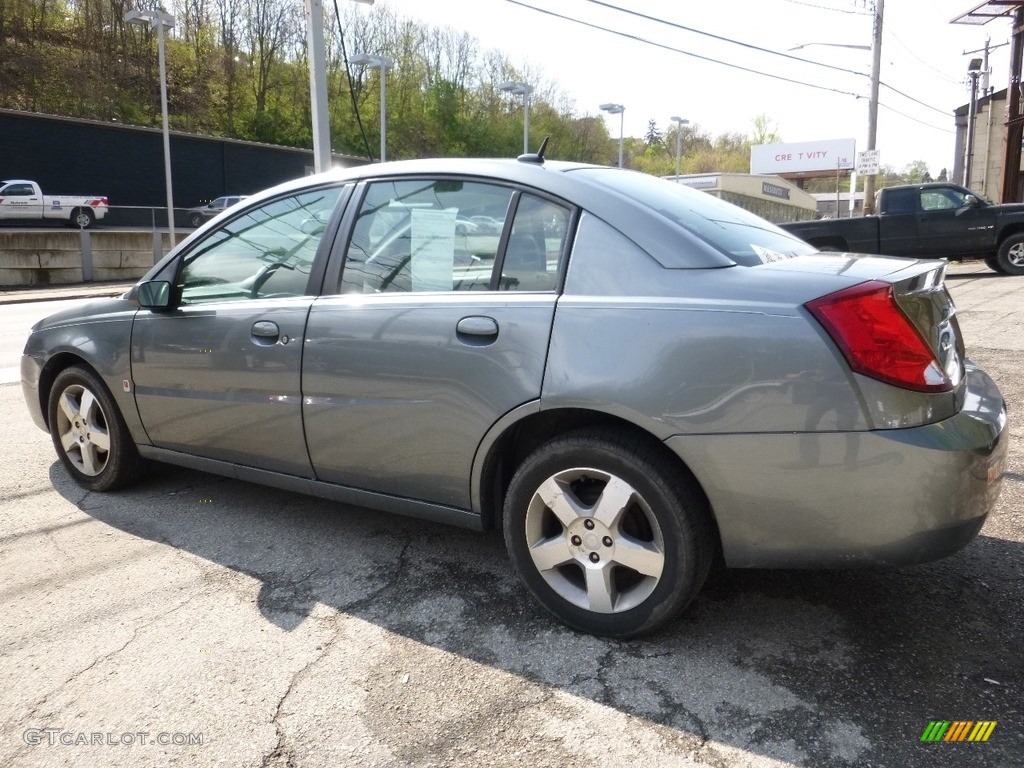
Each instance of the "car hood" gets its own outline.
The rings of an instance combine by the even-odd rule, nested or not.
[[[117,298],[99,299],[49,315],[36,323],[32,328],[33,332],[64,326],[96,322],[113,319],[117,316],[122,316],[127,312],[133,312],[138,310],[138,304],[134,301],[121,297]]]
[[[999,213],[1024,214],[1024,203],[1007,203],[1003,204],[995,204],[991,207]]]

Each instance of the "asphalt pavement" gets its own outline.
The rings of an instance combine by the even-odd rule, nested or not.
[[[911,568],[846,571],[729,571],[717,573],[684,616],[654,638],[622,643],[581,635],[554,621],[532,602],[512,572],[499,535],[476,533],[342,505],[174,467],[155,467],[144,482],[118,493],[88,493],[71,482],[57,461],[48,436],[31,424],[17,384],[0,385],[0,413],[10,458],[0,464],[0,755],[1,766],[246,766],[332,768],[347,766],[715,767],[910,768],[940,766],[1018,768],[1024,754],[1024,455],[1024,277],[1000,277],[978,265],[952,265],[949,280],[969,352],[998,381],[1011,408],[1011,448],[1001,498],[977,540],[952,558]],[[933,721],[996,722],[986,742],[922,742]]]

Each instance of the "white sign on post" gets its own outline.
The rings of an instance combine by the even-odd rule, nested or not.
[[[880,154],[878,149],[868,150],[857,153],[857,157],[856,172],[860,175],[877,175],[880,171]]]

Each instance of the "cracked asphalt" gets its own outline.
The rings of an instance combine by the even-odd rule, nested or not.
[[[666,631],[650,639],[620,643],[579,634],[553,621],[529,599],[514,577],[499,537],[344,506],[178,468],[158,468],[136,488],[113,494],[84,493],[63,474],[47,436],[31,424],[17,384],[0,384],[0,417],[11,453],[0,474],[0,766],[538,766],[815,766],[1021,766],[1024,747],[1024,462],[1020,445],[1024,399],[1024,278],[998,277],[976,265],[953,265],[949,279],[971,355],[997,379],[1011,406],[1013,442],[1001,499],[978,539],[961,553],[936,563],[899,570],[825,571],[730,571],[717,573],[688,612]],[[988,743],[922,744],[919,737],[931,720],[997,720]]]

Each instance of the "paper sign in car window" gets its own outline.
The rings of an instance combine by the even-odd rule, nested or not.
[[[455,247],[455,225],[457,212],[453,210],[417,210],[412,210],[411,274],[413,291],[452,291]]]
[[[756,256],[765,264],[786,260],[794,257],[794,254],[786,254],[754,244],[751,246]]]

